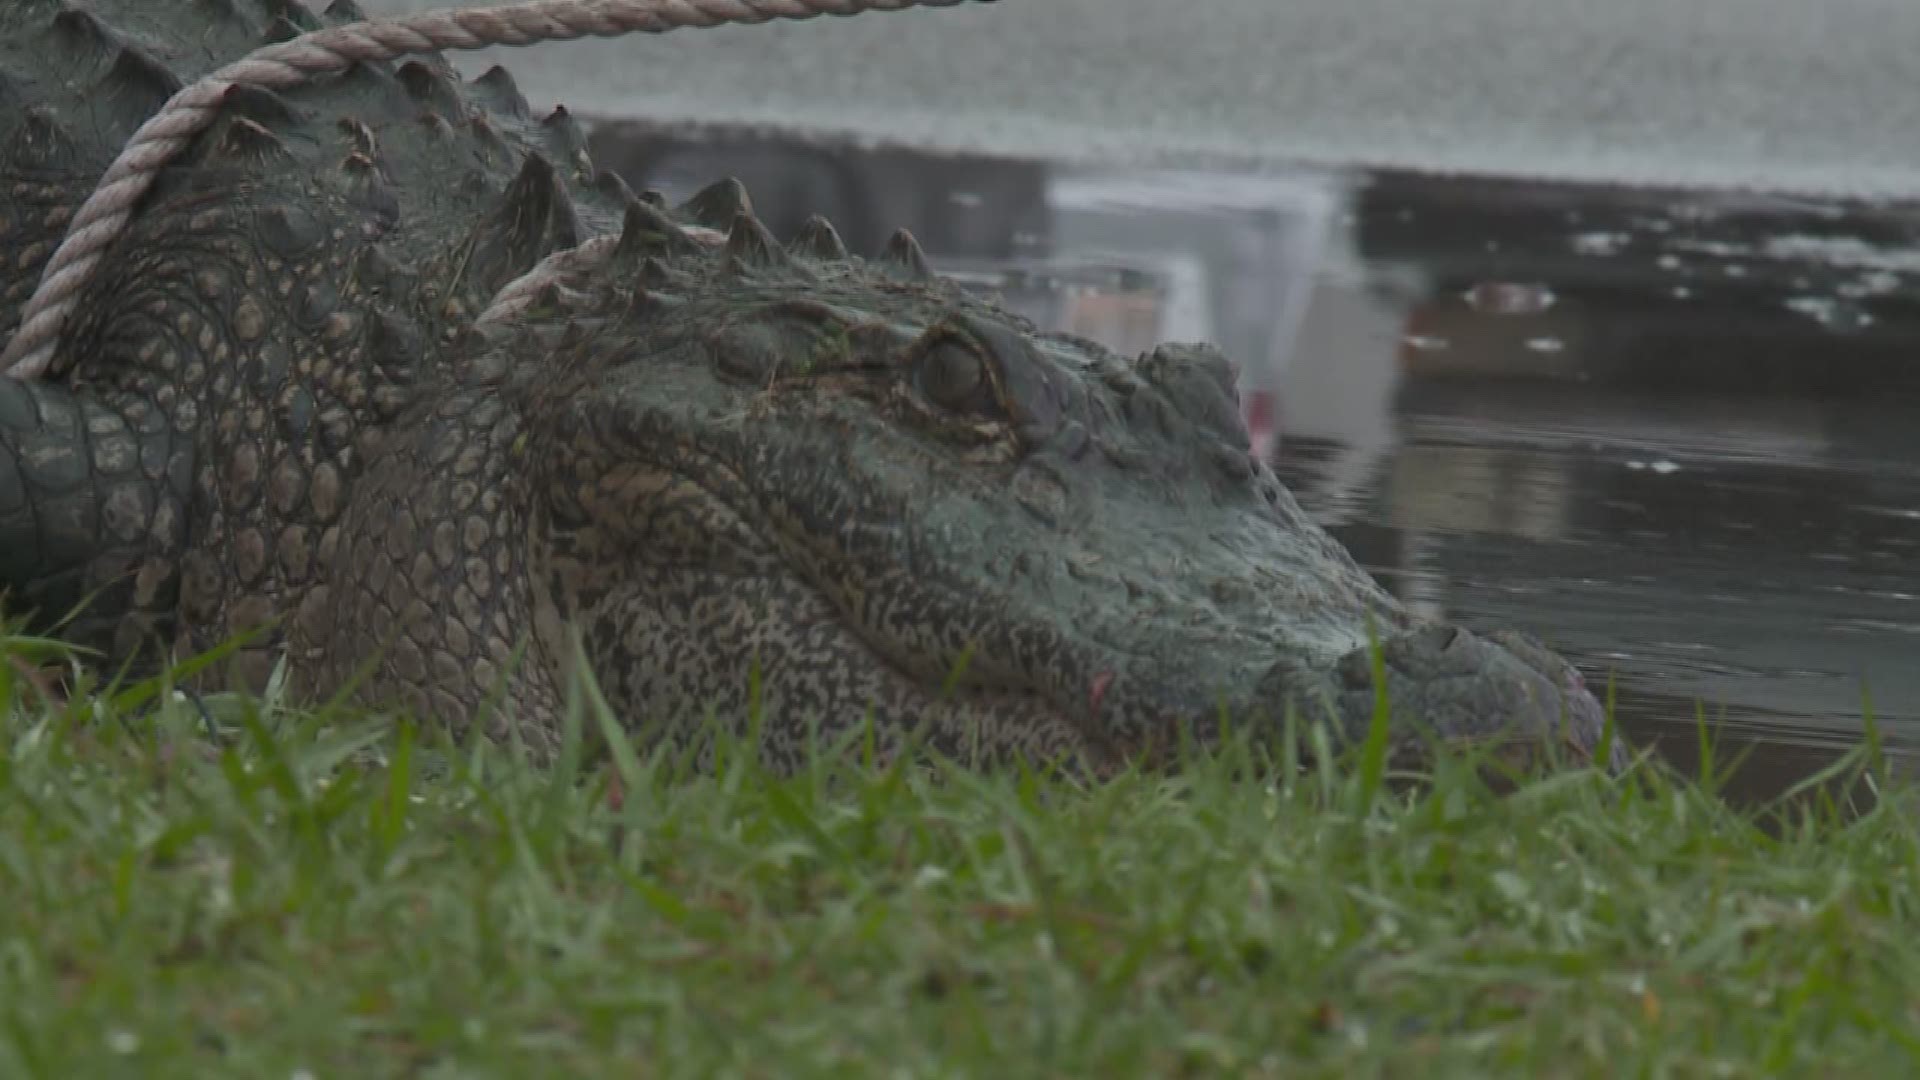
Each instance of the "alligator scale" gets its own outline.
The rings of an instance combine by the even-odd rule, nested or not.
[[[1376,699],[1369,631],[1379,636],[1397,749],[1492,738],[1591,759],[1601,739],[1601,710],[1572,666],[1527,636],[1418,623],[1314,524],[1248,446],[1228,361],[1209,346],[1166,345],[1134,360],[1035,326],[936,276],[904,233],[880,258],[854,258],[820,218],[783,243],[767,233],[731,181],[674,208],[594,171],[564,110],[537,121],[502,70],[463,84],[438,57],[355,69],[284,94],[233,91],[217,124],[157,183],[88,292],[45,381],[0,380],[0,578],[12,610],[54,617],[91,600],[60,632],[120,663],[158,663],[269,626],[226,674],[256,684],[283,653],[299,693],[324,697],[351,683],[362,701],[551,749],[572,665],[584,660],[632,730],[681,740],[712,715],[742,724],[757,684],[768,760],[791,768],[810,742],[870,721],[885,748],[914,735],[971,762],[1069,755],[1102,771],[1234,724],[1276,735],[1290,706],[1349,744],[1365,732]],[[128,135],[175,89],[258,46],[321,24],[292,0],[9,0],[0,14],[0,335],[8,333],[68,219]],[[499,290],[548,256],[599,234],[619,238],[599,265],[576,268],[500,318],[475,319]],[[343,1],[326,21],[362,17]]]

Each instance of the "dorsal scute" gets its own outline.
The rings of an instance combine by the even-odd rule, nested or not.
[[[587,142],[584,130],[565,105],[557,107],[540,121],[540,127],[547,137],[550,148],[559,156],[570,161],[586,152]]]
[[[637,197],[626,205],[620,233],[613,255],[615,266],[636,268],[649,258],[686,258],[699,253],[703,248],[665,210],[641,197]]]
[[[915,237],[907,229],[901,228],[892,235],[879,262],[883,269],[892,276],[908,281],[932,281],[935,277],[926,255]]]
[[[787,266],[792,260],[762,222],[749,211],[743,211],[736,214],[728,230],[724,254],[729,269],[749,271]]]
[[[108,55],[127,47],[129,43],[123,35],[109,26],[93,12],[85,8],[63,5],[51,21],[51,27],[55,35],[66,48],[83,54]]]
[[[532,269],[540,260],[557,251],[576,246],[582,238],[582,225],[567,190],[552,164],[538,153],[527,153],[518,174],[497,203],[470,236],[472,256],[469,271],[482,292],[490,295],[509,281]]]
[[[753,211],[751,199],[743,184],[737,178],[727,177],[708,185],[697,192],[677,209],[679,214],[697,224],[716,230],[729,230],[737,217],[743,213],[751,215]]]
[[[419,59],[410,59],[401,63],[394,74],[409,96],[433,112],[457,118],[466,111],[458,83],[449,74]]]
[[[231,113],[218,121],[205,144],[207,148],[198,161],[203,165],[224,163],[249,167],[257,167],[267,162],[290,159],[291,153],[285,143],[266,126],[244,115]]]
[[[120,48],[113,61],[96,85],[96,90],[110,99],[144,115],[151,115],[184,86],[183,80],[154,55],[136,45],[125,45]]]
[[[531,108],[510,73],[500,65],[495,65],[471,81],[470,86],[490,108],[501,114],[524,120],[530,118]]]
[[[818,260],[833,261],[846,261],[849,257],[849,252],[838,232],[829,220],[822,215],[814,214],[807,218],[789,245],[789,249],[792,253]]]

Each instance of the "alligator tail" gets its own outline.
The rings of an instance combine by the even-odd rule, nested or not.
[[[30,628],[90,649],[138,651],[159,630],[152,617],[171,608],[178,585],[172,570],[181,544],[191,463],[186,444],[156,410],[135,421],[60,386],[0,377],[0,607],[11,617],[25,616]]]

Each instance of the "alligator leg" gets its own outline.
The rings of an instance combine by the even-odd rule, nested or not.
[[[549,758],[559,749],[564,700],[565,642],[550,605],[543,605],[529,551],[537,507],[518,465],[523,428],[495,382],[427,396],[394,426],[400,434],[370,460],[341,515],[323,585],[309,590],[289,617],[287,639],[291,687],[298,696],[322,696],[351,685],[358,704],[373,709],[398,708],[419,721],[439,723],[459,737],[474,731],[503,744],[518,742],[538,757]]]
[[[129,657],[171,634],[163,619],[173,609],[191,463],[190,449],[156,408],[129,417],[60,386],[0,377],[0,600],[10,614],[27,615],[34,630],[55,630],[64,641]]]

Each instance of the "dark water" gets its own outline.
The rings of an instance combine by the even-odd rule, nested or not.
[[[596,160],[676,196],[717,175],[740,175],[777,233],[819,210],[834,218],[856,250],[876,250],[895,226],[911,227],[940,267],[996,293],[1037,320],[1134,352],[1162,339],[1211,339],[1240,361],[1254,422],[1271,426],[1275,467],[1307,508],[1395,593],[1420,610],[1471,625],[1534,628],[1615,694],[1628,736],[1690,768],[1700,716],[1715,727],[1723,754],[1750,752],[1736,791],[1773,792],[1859,741],[1868,707],[1904,767],[1920,749],[1920,303],[1920,207],[1388,175],[1244,177],[1065,170],[1034,162],[966,160],[619,125],[596,132]]]

